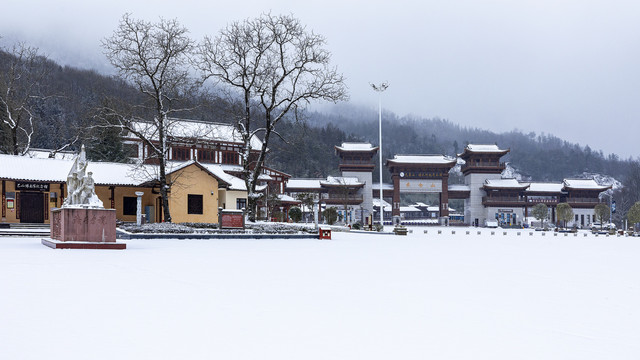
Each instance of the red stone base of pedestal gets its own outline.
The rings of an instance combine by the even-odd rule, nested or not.
[[[103,249],[122,250],[126,249],[126,244],[122,243],[114,242],[88,242],[66,241],[59,241],[51,239],[42,239],[41,241],[43,245],[47,246],[54,249]]]
[[[55,249],[125,249],[126,245],[122,243],[116,243],[116,213],[114,209],[91,208],[77,207],[65,207],[52,209],[51,222],[51,239],[43,239],[42,244]]]

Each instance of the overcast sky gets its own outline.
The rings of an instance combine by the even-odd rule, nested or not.
[[[4,2],[0,16],[0,35],[5,37],[3,45],[18,39],[37,46],[54,60],[67,64],[106,71],[108,67],[99,45],[101,39],[110,36],[124,12],[131,12],[134,17],[156,21],[158,17],[175,18],[188,28],[194,38],[199,39],[206,34],[214,35],[229,22],[257,16],[264,12],[293,14],[311,29],[325,36],[335,64],[346,77],[352,103],[377,108],[378,96],[367,84],[388,81],[391,87],[382,95],[383,107],[401,116],[407,114],[445,118],[461,125],[500,131],[520,130],[550,133],[567,140],[626,157],[640,157],[638,142],[640,135],[640,1],[593,0],[429,1],[326,0],[317,2],[276,0],[212,1],[131,1],[35,1],[23,0]]]

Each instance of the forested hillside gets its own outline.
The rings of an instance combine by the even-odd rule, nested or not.
[[[630,160],[621,160],[615,155],[606,155],[599,151],[593,151],[586,145],[582,146],[564,141],[552,135],[553,129],[527,134],[517,131],[496,133],[478,128],[461,127],[448,120],[411,117],[402,117],[386,112],[383,117],[383,156],[387,158],[397,154],[455,154],[461,152],[467,143],[495,143],[512,151],[504,158],[525,178],[548,181],[594,173],[607,175],[620,179],[625,177]],[[82,142],[102,149],[94,154],[95,160],[119,160],[123,156],[110,156],[108,152],[118,150],[118,134],[111,131],[86,131],[92,124],[92,115],[106,101],[132,102],[141,96],[137,90],[118,79],[101,75],[93,71],[60,66],[44,58],[39,66],[48,67],[47,76],[42,79],[39,91],[43,96],[34,100],[34,131],[31,147],[55,149],[72,142],[71,149],[77,148]],[[344,104],[333,107],[331,111],[306,113],[302,122],[290,120],[282,123],[279,132],[283,136],[272,143],[268,163],[296,177],[322,177],[337,173],[337,160],[333,147],[344,141],[367,141],[378,144],[378,113],[374,110]],[[211,96],[203,96],[192,101],[197,108],[184,116],[207,121],[227,122],[230,110],[223,101]],[[12,55],[0,51],[0,68],[5,72]],[[6,142],[6,126],[0,127],[0,138]]]

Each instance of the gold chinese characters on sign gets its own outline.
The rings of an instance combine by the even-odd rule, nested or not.
[[[442,180],[435,180],[413,179],[405,180],[400,182],[400,192],[411,193],[437,193],[442,192]]]

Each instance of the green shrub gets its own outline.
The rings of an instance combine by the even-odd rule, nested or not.
[[[296,223],[300,222],[302,218],[302,212],[300,208],[298,207],[293,207],[289,209],[289,217]]]
[[[327,224],[332,225],[337,221],[338,215],[336,208],[332,207],[329,207],[322,212],[323,216],[326,220]]]

